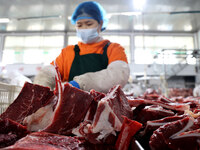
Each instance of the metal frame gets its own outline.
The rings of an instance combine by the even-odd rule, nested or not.
[[[165,55],[164,51],[168,50],[172,51],[170,50],[174,51],[173,50],[182,52],[182,51],[186,52],[190,51],[191,52],[196,51],[200,52],[200,49],[173,49],[169,48],[171,49],[163,49],[160,51],[162,52],[156,55],[162,55],[163,59],[163,64],[162,63],[163,67],[164,75],[167,80],[167,74],[169,77],[169,73],[168,75],[167,72],[166,67],[167,65],[164,61],[165,61],[164,57],[165,59]],[[188,54],[174,54],[172,55],[177,55],[181,57],[179,58],[184,58],[182,59],[186,61],[186,62],[181,65],[182,64],[178,63],[179,67],[181,67],[179,71],[178,72],[174,72],[173,68],[170,69],[173,71],[174,75],[177,75],[177,73],[183,70],[185,66],[189,65],[188,64],[186,58],[187,58]],[[196,66],[197,64],[198,59],[197,61],[197,59],[199,58],[196,58]],[[196,57],[193,55],[193,53],[190,54],[194,56],[192,57]],[[200,56],[200,53],[198,53],[198,56]]]
[[[2,57],[3,51],[5,40],[4,35],[2,34],[0,34],[0,64],[2,60]]]

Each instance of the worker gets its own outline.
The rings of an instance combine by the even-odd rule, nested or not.
[[[107,20],[105,11],[99,3],[92,1],[82,3],[77,7],[72,15],[71,19],[71,23],[76,27],[76,33],[80,40],[77,45],[70,45],[64,48],[60,54],[55,60],[55,62],[58,67],[61,76],[62,82],[68,82],[75,87],[79,88],[86,91],[93,89],[100,92],[108,92],[109,89],[118,84],[122,87],[127,83],[129,76],[130,71],[126,55],[124,49],[121,45],[116,43],[112,43],[108,40],[104,39],[100,34],[106,28],[108,20]],[[56,74],[54,66],[55,65],[52,61],[52,65],[46,66],[42,69],[34,79],[34,83],[49,86],[52,90],[55,86],[55,74]]]

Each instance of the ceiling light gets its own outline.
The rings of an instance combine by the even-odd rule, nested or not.
[[[168,31],[172,30],[172,25],[158,25],[157,29],[163,31]]]
[[[10,19],[8,18],[0,18],[0,23],[6,23],[10,22]]]
[[[135,25],[134,28],[136,30],[149,30],[149,26],[147,25]]]
[[[33,24],[35,25],[30,25],[28,28],[28,30],[42,30],[43,28],[43,26],[39,24]]]
[[[136,10],[142,10],[146,2],[146,0],[133,0],[133,5]]]
[[[191,31],[192,30],[192,26],[190,25],[185,25],[184,28],[185,31]]]

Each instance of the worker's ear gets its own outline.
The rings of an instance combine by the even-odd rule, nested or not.
[[[103,22],[104,21],[101,21],[98,28],[98,33],[100,33],[102,28]]]

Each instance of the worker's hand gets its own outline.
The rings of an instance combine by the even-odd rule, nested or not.
[[[71,85],[79,89],[80,89],[80,87],[78,83],[75,81],[73,80],[69,82]]]

